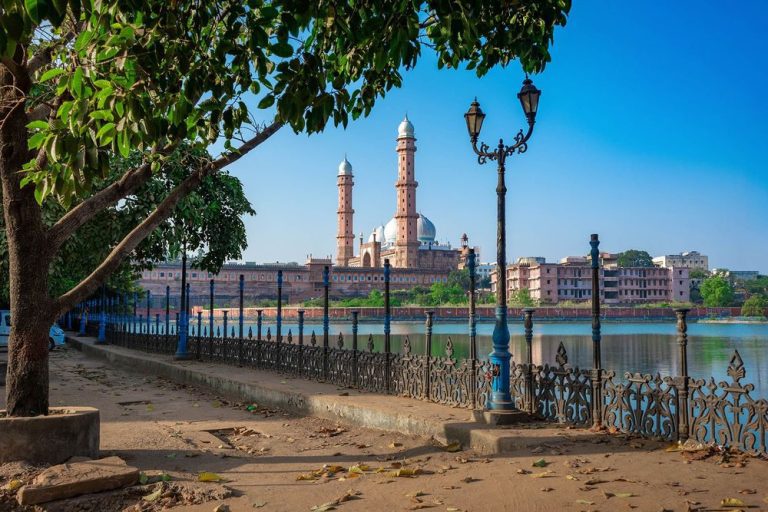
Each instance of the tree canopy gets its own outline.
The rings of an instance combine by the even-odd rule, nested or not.
[[[0,13],[0,166],[6,227],[11,306],[17,319],[10,335],[7,404],[10,416],[47,412],[47,327],[53,319],[89,296],[105,282],[151,233],[169,218],[178,204],[206,179],[264,143],[284,126],[306,134],[322,131],[329,123],[346,126],[349,120],[368,115],[378,99],[402,84],[402,73],[413,68],[425,49],[435,53],[438,67],[473,69],[480,77],[495,67],[518,61],[525,72],[541,72],[549,60],[555,28],[565,25],[571,0],[523,0],[515,2],[444,0],[409,2],[378,0],[292,2],[287,0],[198,1],[119,0],[112,2],[72,0],[6,0]],[[220,143],[224,152],[203,162],[183,180],[157,199],[156,205],[107,250],[94,269],[63,294],[50,294],[47,272],[70,238],[104,211],[136,196],[181,143],[204,150],[213,143]],[[45,223],[40,205],[50,197],[66,211],[51,225]],[[141,162],[108,181],[118,158],[129,158],[134,150]]]
[[[727,307],[733,305],[734,293],[731,284],[724,276],[716,275],[708,278],[703,281],[700,286],[700,292],[704,305],[708,307]]]
[[[768,299],[761,295],[753,295],[746,300],[742,306],[741,311],[741,316],[756,317],[764,317],[765,313],[768,308]]]
[[[620,267],[654,267],[652,258],[648,252],[641,250],[631,249],[626,251],[619,253],[617,260],[617,265]]]

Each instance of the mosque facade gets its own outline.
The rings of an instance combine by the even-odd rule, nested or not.
[[[448,243],[437,241],[437,230],[435,224],[417,209],[417,193],[418,183],[415,177],[415,164],[416,142],[413,125],[406,115],[399,127],[396,141],[397,161],[396,199],[395,214],[387,223],[373,227],[367,237],[363,233],[355,244],[353,199],[354,178],[352,166],[346,156],[339,166],[337,177],[338,194],[336,267],[355,267],[378,268],[383,266],[386,259],[396,269],[417,269],[448,272],[464,267],[468,253],[468,238],[466,234],[462,235],[460,248],[454,248]],[[359,248],[355,256],[355,245]]]

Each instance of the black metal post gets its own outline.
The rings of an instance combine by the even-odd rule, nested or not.
[[[391,352],[390,325],[391,320],[390,297],[390,277],[391,269],[389,259],[384,259],[384,306],[385,310],[384,325],[384,339],[385,361],[385,389],[388,394],[391,386],[391,361],[390,356]]]
[[[278,269],[277,276],[277,302],[276,335],[276,340],[278,343],[282,341],[282,336],[281,332],[282,326],[282,297],[283,275],[283,271]]]
[[[209,313],[209,324],[210,328],[209,337],[209,346],[208,355],[210,360],[214,359],[213,358],[213,350],[214,328],[214,279],[211,279],[209,284],[210,288],[209,294],[209,302],[210,306]]]
[[[170,287],[168,284],[166,287],[166,293],[165,316],[165,333],[166,339],[169,335],[170,321]]]
[[[262,336],[262,320],[263,310],[259,309],[257,311],[257,340],[261,342]]]
[[[304,318],[305,310],[297,310],[298,318],[298,341],[299,349],[298,364],[297,373],[301,376],[304,372],[303,364],[304,338]]]
[[[600,301],[599,241],[598,234],[592,234],[590,239],[591,253],[592,283],[591,297],[592,311],[593,368],[591,374],[593,390],[592,396],[593,400],[593,429],[602,429],[603,425],[602,418],[602,408],[603,404],[602,383],[601,342]]]
[[[359,311],[352,311],[352,339],[353,361],[353,387],[357,387],[358,383],[358,333]]]
[[[674,310],[677,318],[677,335],[680,353],[680,372],[679,385],[678,424],[678,437],[680,441],[686,441],[689,436],[689,412],[688,408],[689,392],[689,384],[687,354],[687,315],[690,310],[687,308],[678,308]]]
[[[533,320],[534,308],[524,308],[524,335],[527,348],[526,375],[526,395],[523,400],[527,411],[532,414],[536,412],[535,401],[535,395],[533,373],[532,350],[533,324]]]
[[[239,280],[239,313],[238,324],[239,330],[238,353],[238,361],[241,366],[243,363],[244,323],[244,275],[240,273]]]
[[[474,408],[477,402],[477,368],[476,321],[476,256],[474,248],[469,248],[468,253],[467,263],[469,271],[470,284],[469,297],[469,324],[470,354],[469,352],[471,373],[470,384],[470,394],[472,407]]]
[[[329,266],[325,266],[323,270],[323,285],[324,289],[323,308],[323,378],[327,381],[329,372],[328,363],[329,339],[329,270]]]
[[[431,379],[431,367],[432,345],[433,321],[434,311],[426,311],[425,334],[425,362],[424,369],[425,367],[424,384],[424,394],[427,400],[430,398]]]
[[[147,314],[146,318],[147,332],[149,334],[151,322],[150,310],[151,304],[151,291],[147,289],[147,299],[146,308]]]
[[[200,309],[197,314],[197,325],[196,348],[196,359],[200,361],[201,353],[202,321],[202,312]]]

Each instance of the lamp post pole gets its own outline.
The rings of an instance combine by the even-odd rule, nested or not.
[[[497,161],[497,287],[494,330],[492,337],[493,349],[489,356],[492,368],[492,389],[485,406],[487,410],[503,412],[516,410],[510,392],[510,366],[511,354],[509,350],[510,335],[507,323],[506,248],[506,227],[505,202],[507,189],[505,183],[505,161],[508,156],[524,153],[527,149],[527,143],[533,131],[540,92],[533,84],[531,80],[526,77],[518,97],[522,106],[528,122],[528,129],[525,135],[521,129],[514,137],[515,143],[508,147],[501,138],[493,151],[487,144],[481,142],[478,148],[478,139],[485,115],[476,99],[471,105],[465,117],[472,147],[477,156],[479,164],[485,164],[488,160]]]

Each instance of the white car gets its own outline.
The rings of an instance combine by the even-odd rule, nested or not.
[[[11,323],[11,314],[9,310],[0,310],[0,347],[7,347],[10,333]],[[49,349],[52,350],[57,346],[62,346],[65,342],[65,335],[62,329],[55,323],[49,330]]]

